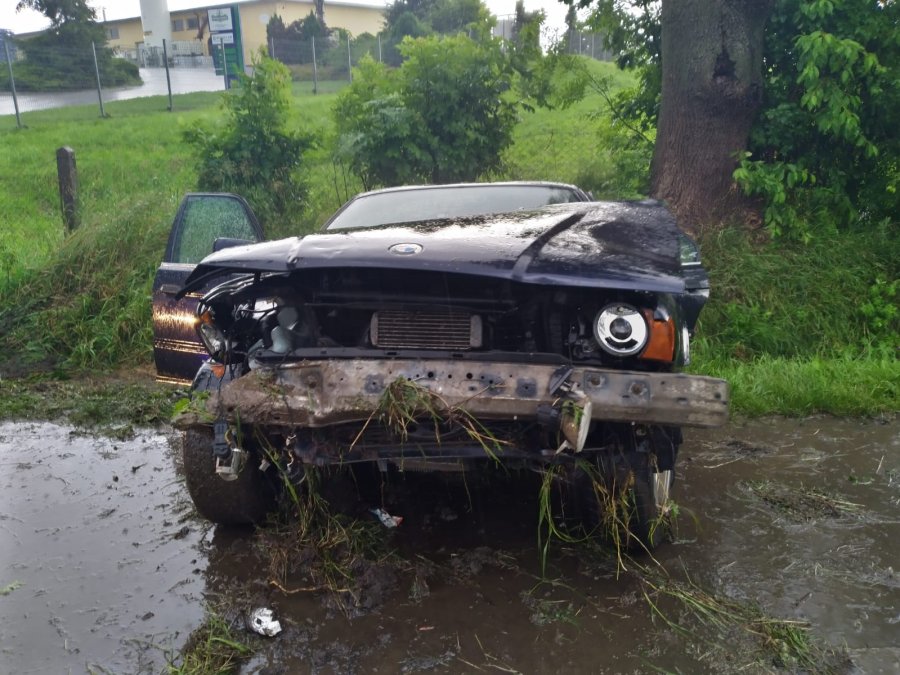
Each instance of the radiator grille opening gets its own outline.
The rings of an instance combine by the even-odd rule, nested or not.
[[[405,311],[401,310],[385,310],[374,313],[371,320],[371,339],[373,346],[384,348],[428,349],[443,350],[467,350],[482,347],[482,322],[480,316],[462,312],[431,310]]]

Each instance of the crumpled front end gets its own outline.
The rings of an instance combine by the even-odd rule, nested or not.
[[[725,424],[728,413],[728,387],[723,380],[698,376],[518,362],[463,362],[445,359],[329,359],[284,363],[276,367],[258,367],[239,378],[214,382],[204,406],[207,419],[220,418],[235,426],[263,429],[273,445],[290,446],[292,453],[311,463],[339,463],[425,457],[452,459],[492,456],[546,461],[561,453],[590,452],[594,429],[606,423],[627,423],[640,426],[674,425],[708,427]],[[194,414],[181,420],[182,425],[198,424],[200,417]]]

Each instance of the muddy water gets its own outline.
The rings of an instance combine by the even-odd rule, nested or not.
[[[371,579],[368,608],[349,617],[317,593],[286,594],[268,587],[250,533],[210,529],[194,518],[175,469],[175,454],[165,435],[147,431],[126,442],[80,436],[60,426],[0,424],[0,591],[0,673],[157,672],[203,618],[206,602],[235,612],[262,604],[275,608],[285,630],[277,639],[255,642],[258,652],[242,672],[520,672],[527,673],[768,672],[778,668],[772,654],[751,651],[754,638],[698,624],[678,604],[659,602],[667,619],[692,631],[682,636],[650,612],[635,574],[617,574],[612,557],[574,545],[554,547],[542,582],[536,542],[537,483],[518,475],[494,478],[488,485],[410,477],[392,482],[384,506],[406,519],[397,532],[383,531],[404,562],[401,570]],[[845,647],[856,673],[900,672],[900,434],[897,423],[816,418],[805,420],[769,420],[686,434],[675,497],[681,509],[677,539],[659,550],[658,561],[672,573],[722,597],[756,605],[767,615],[810,622],[811,634],[824,645]]]

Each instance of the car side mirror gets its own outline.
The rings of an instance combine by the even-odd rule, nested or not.
[[[219,237],[214,240],[213,247],[213,252],[215,252],[228,248],[239,246],[248,245],[256,243],[255,241],[251,240],[226,237]]]

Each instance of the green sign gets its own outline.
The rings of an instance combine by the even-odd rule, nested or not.
[[[239,10],[237,6],[232,5],[223,7],[209,8],[208,13],[208,24],[210,32],[211,50],[216,74],[224,77],[226,89],[231,88],[232,84],[237,81],[239,74],[245,72]]]

